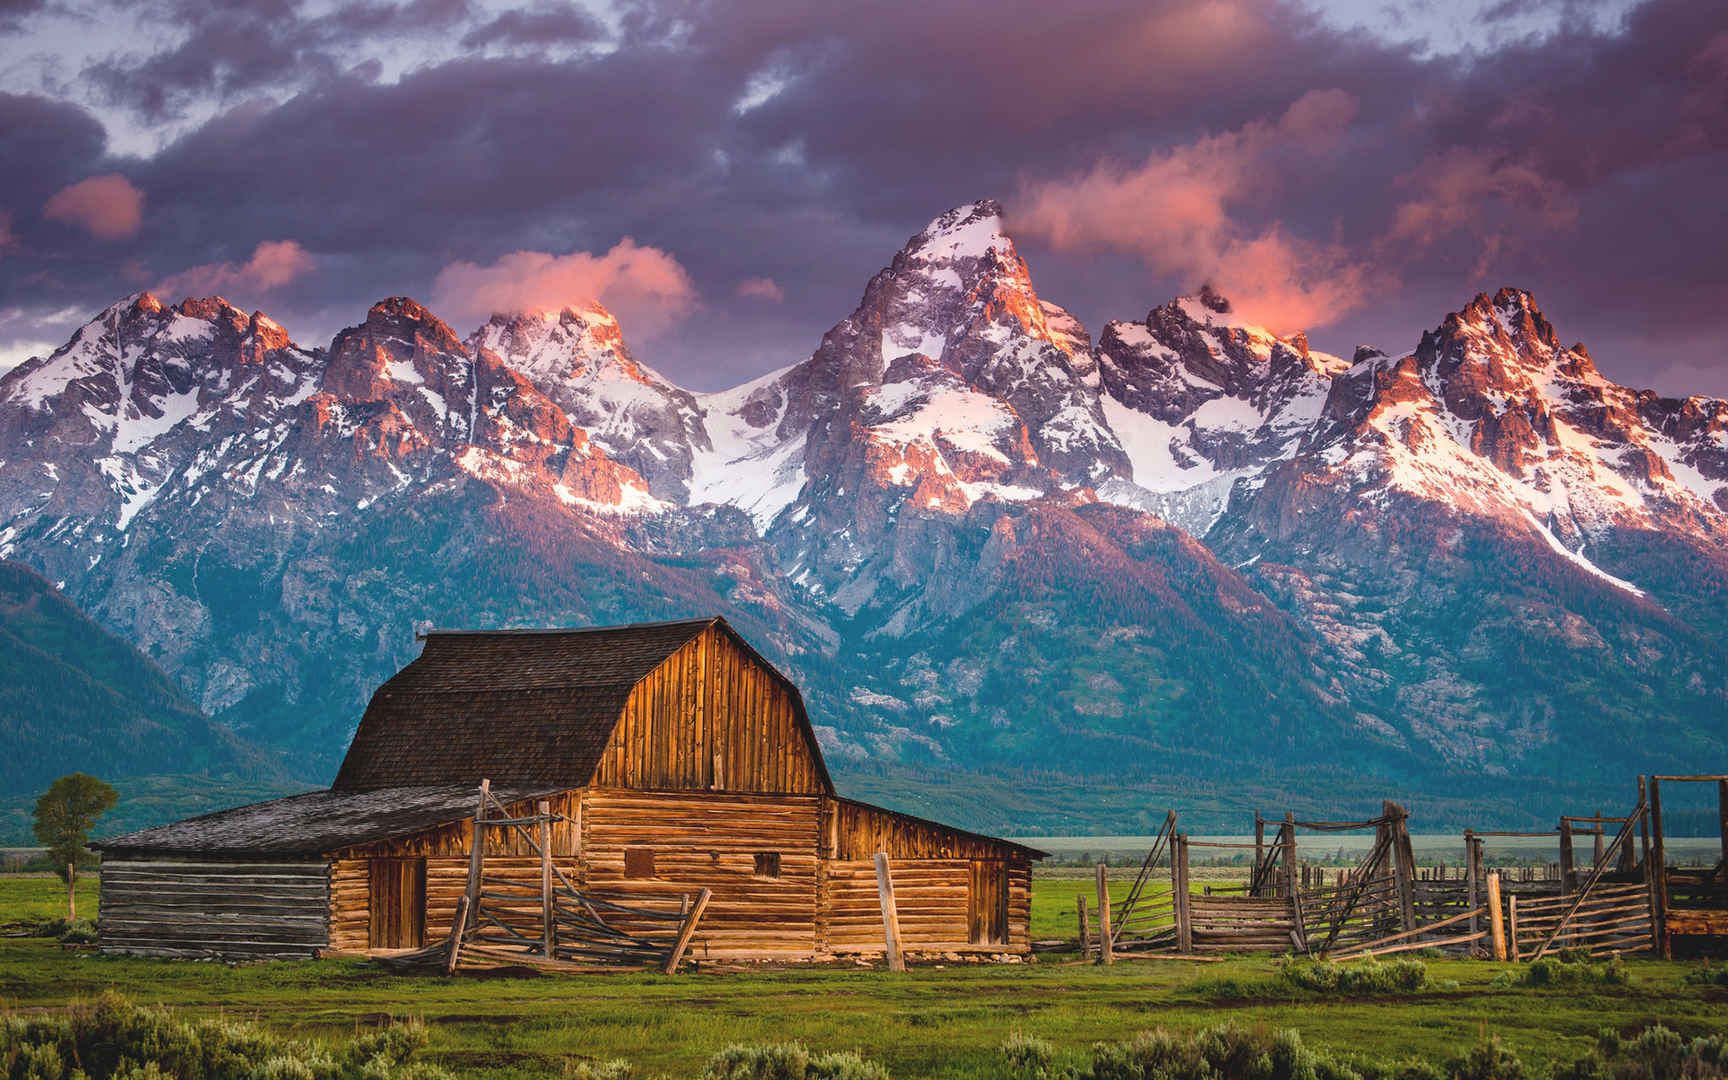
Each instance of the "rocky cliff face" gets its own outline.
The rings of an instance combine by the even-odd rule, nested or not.
[[[615,320],[597,305],[495,317],[464,339],[410,299],[384,300],[325,349],[300,348],[267,318],[211,300],[128,299],[96,317],[62,349],[0,378],[0,552],[41,569],[106,625],[139,645],[216,718],[300,755],[309,776],[331,767],[370,689],[411,656],[414,626],[572,624],[724,611],[804,683],[836,764],[1181,773],[1193,779],[1333,768],[1439,787],[1484,774],[1604,776],[1721,752],[1728,632],[1728,403],[1636,392],[1603,378],[1582,346],[1565,347],[1526,292],[1479,296],[1399,356],[1363,348],[1348,362],[1260,328],[1208,289],[1090,333],[1065,310],[1039,296],[993,202],[944,213],[910,240],[808,358],[728,392],[691,394],[634,359]]]

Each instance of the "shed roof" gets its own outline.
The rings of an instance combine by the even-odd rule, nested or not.
[[[352,791],[396,786],[491,781],[568,788],[589,784],[633,686],[709,627],[721,628],[790,690],[828,790],[832,790],[796,686],[765,661],[719,616],[596,628],[525,630],[446,630],[427,633],[423,653],[375,691],[332,787]]]
[[[471,817],[477,805],[477,785],[447,784],[353,792],[329,790],[305,793],[200,816],[100,841],[92,846],[109,854],[229,856],[315,856],[346,847],[417,832]],[[505,805],[550,793],[547,789],[495,788],[492,795]]]

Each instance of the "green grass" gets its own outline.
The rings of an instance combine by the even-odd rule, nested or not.
[[[424,1018],[431,1035],[424,1059],[479,1076],[562,1077],[573,1060],[625,1058],[637,1065],[637,1076],[695,1076],[708,1056],[731,1043],[799,1040],[818,1051],[858,1049],[900,1078],[996,1076],[996,1048],[1015,1030],[1052,1043],[1065,1060],[1081,1061],[1095,1041],[1123,1039],[1152,1026],[1184,1031],[1224,1022],[1297,1029],[1316,1048],[1367,1056],[1443,1060],[1494,1034],[1544,1076],[1547,1064],[1579,1057],[1604,1026],[1631,1033],[1659,1020],[1688,1036],[1728,1027],[1728,992],[1684,983],[1688,965],[1629,962],[1630,985],[1529,988],[1492,985],[1496,975],[1512,966],[1449,959],[1427,963],[1439,989],[1403,995],[1354,995],[1308,990],[1282,977],[1276,958],[1233,959],[1213,965],[1179,960],[1125,961],[1108,968],[1060,962],[919,967],[903,975],[853,967],[738,972],[700,971],[671,978],[642,974],[453,978],[396,976],[354,959],[235,966],[135,959],[64,950],[42,939],[0,939],[0,998],[10,1010],[57,1009],[112,988],[137,1001],[256,1020],[277,1032],[301,1038],[334,1039],[394,1018]],[[1039,880],[1035,886],[1034,926],[1053,928],[1049,936],[1072,934],[1074,893],[1090,882]],[[0,922],[26,911],[54,914],[56,880],[0,880]]]
[[[0,875],[0,923],[21,922],[39,922],[62,918],[66,915],[66,888],[59,879],[51,875]],[[79,881],[77,889],[77,914],[80,919],[94,920],[98,912],[99,882],[95,875],[85,875]]]

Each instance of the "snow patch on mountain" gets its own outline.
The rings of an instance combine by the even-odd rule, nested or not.
[[[793,368],[789,366],[725,391],[697,395],[708,445],[693,452],[687,502],[692,506],[710,503],[735,506],[751,516],[759,531],[766,531],[781,512],[797,498],[805,483],[804,460],[805,435],[801,432],[782,438],[780,431],[787,407],[787,395],[783,383]]]

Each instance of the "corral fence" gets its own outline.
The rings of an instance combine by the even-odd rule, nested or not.
[[[1377,817],[1361,821],[1305,821],[1288,812],[1279,822],[1256,815],[1254,844],[1195,840],[1180,831],[1176,812],[1170,811],[1122,901],[1110,901],[1103,863],[1098,866],[1095,935],[1089,925],[1087,897],[1077,897],[1080,950],[1106,964],[1120,958],[1260,951],[1346,959],[1430,950],[1507,960],[1535,960],[1562,948],[1603,955],[1654,950],[1659,941],[1658,895],[1667,879],[1650,842],[1651,808],[1641,776],[1637,803],[1625,816],[1566,815],[1553,832],[1517,834],[1465,831],[1463,862],[1450,874],[1416,866],[1405,809],[1387,801]],[[1356,864],[1328,875],[1299,861],[1298,834],[1372,832],[1373,840]],[[1506,835],[1556,837],[1560,858],[1546,867],[1489,867],[1485,858],[1485,838]],[[1190,864],[1194,851],[1252,848],[1254,863],[1245,884],[1192,889]],[[1594,839],[1588,862],[1578,860],[1575,845],[1583,836]],[[1728,888],[1719,864],[1706,889]]]

